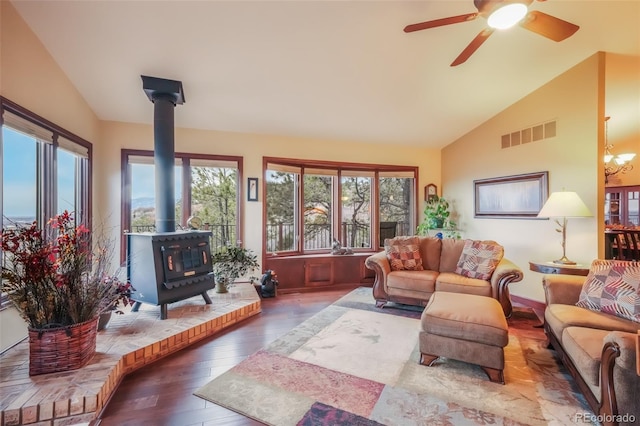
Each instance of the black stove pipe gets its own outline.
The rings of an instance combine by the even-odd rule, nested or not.
[[[184,104],[184,96],[181,82],[153,77],[141,76],[143,83],[143,88],[150,101],[154,103],[154,145],[155,179],[155,210],[156,218],[155,223],[157,232],[172,232],[176,231],[175,208],[175,187],[174,180],[175,172],[174,107],[178,104]]]

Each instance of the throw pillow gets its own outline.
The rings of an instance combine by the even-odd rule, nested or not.
[[[613,315],[636,322],[640,322],[640,262],[632,261],[610,260],[597,259],[592,262],[588,275],[583,286],[576,306]]]
[[[465,240],[465,244],[458,262],[455,272],[460,275],[471,278],[486,280],[490,280],[495,269],[504,256],[504,248],[500,245],[494,242],[470,240]]]
[[[405,270],[423,270],[421,254],[420,253],[420,241],[419,237],[397,237],[385,240],[385,250],[387,258],[389,261],[392,271]]]

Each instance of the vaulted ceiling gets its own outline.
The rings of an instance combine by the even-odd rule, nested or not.
[[[640,56],[640,1],[588,1],[566,0],[534,1],[529,7],[581,26],[575,34],[562,42],[555,42],[517,26],[509,30],[495,32],[466,62],[453,68],[449,65],[486,25],[485,18],[407,34],[402,31],[405,25],[477,11],[472,1],[100,1],[12,0],[13,4],[100,119],[151,124],[153,117],[141,84],[140,74],[183,81],[186,103],[176,110],[176,125],[181,127],[290,136],[441,147],[450,143],[537,88],[598,51]]]

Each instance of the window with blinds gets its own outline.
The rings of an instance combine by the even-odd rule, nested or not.
[[[91,144],[87,141],[14,103],[4,98],[0,98],[0,108],[2,120],[2,201],[1,207],[4,227],[36,222],[43,228],[49,218],[66,210],[73,213],[77,222],[90,226],[91,222],[90,201],[91,178],[89,174],[91,157]]]

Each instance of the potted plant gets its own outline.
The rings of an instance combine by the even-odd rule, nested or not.
[[[66,211],[49,220],[45,229],[38,229],[36,221],[27,226],[19,225],[3,229],[1,242],[3,255],[1,288],[20,314],[28,322],[30,357],[29,373],[33,375],[79,368],[88,362],[95,352],[95,341],[99,314],[115,307],[122,302],[131,303],[127,296],[132,291],[130,284],[122,280],[110,270],[113,251],[111,241],[101,236],[92,237],[90,230],[83,225],[76,225],[71,214]]]
[[[118,276],[114,275],[109,279],[113,280],[113,285],[116,289],[117,298],[113,304],[102,311],[99,315],[97,330],[100,331],[106,328],[111,318],[113,313],[118,314],[125,314],[120,308],[124,306],[131,306],[135,303],[131,298],[132,293],[135,289],[128,280],[118,278]]]
[[[434,195],[426,204],[423,213],[424,217],[422,223],[419,224],[416,231],[418,235],[429,235],[429,230],[438,229],[444,230],[445,236],[451,238],[460,238],[459,232],[455,229],[457,224],[451,220],[450,204],[445,198]]]
[[[259,268],[257,257],[252,250],[237,246],[226,245],[217,249],[212,255],[212,262],[216,285],[216,292],[225,294],[234,283],[236,279]],[[251,281],[255,281],[256,277],[250,277]]]

